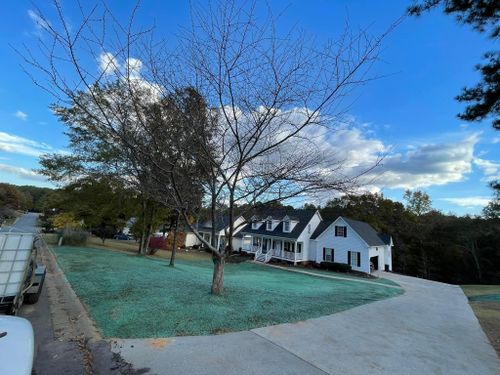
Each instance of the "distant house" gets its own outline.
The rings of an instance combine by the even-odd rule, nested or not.
[[[392,270],[392,250],[393,244],[391,236],[378,233],[367,223],[346,218],[340,217],[333,221],[324,221],[318,210],[296,209],[276,209],[263,211],[259,215],[254,215],[237,235],[242,237],[241,247],[242,251],[254,254],[257,261],[267,262],[273,259],[285,260],[296,264],[300,262],[333,262],[350,264],[353,270],[370,273],[374,270]]]
[[[220,216],[215,225],[216,236],[215,243],[218,249],[226,245],[226,240],[225,235],[229,227],[229,218],[226,216]],[[212,223],[209,219],[205,221],[200,221],[194,225],[195,229],[200,233],[207,242],[211,243],[212,229]],[[245,221],[243,217],[239,215],[234,222],[235,227],[236,229],[233,238],[232,244],[234,249],[238,250],[241,246],[241,238],[238,234],[243,226]],[[188,227],[186,230],[185,245],[186,247],[199,246],[204,247],[203,243],[198,238]]]

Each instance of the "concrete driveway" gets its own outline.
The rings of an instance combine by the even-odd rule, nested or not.
[[[332,315],[293,324],[285,324],[217,336],[189,337],[149,340],[138,339],[114,340],[111,348],[136,368],[149,368],[151,374],[373,374],[478,374],[487,375],[500,373],[500,361],[481,328],[460,288],[456,286],[392,274],[382,275],[399,283],[406,291],[405,295],[368,304]]]

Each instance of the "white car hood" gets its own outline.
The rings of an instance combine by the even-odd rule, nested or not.
[[[19,375],[30,375],[32,371],[34,352],[34,333],[30,322],[26,319],[17,317],[0,315],[0,374]]]

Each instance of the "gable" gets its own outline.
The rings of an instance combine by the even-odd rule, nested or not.
[[[330,230],[335,231],[335,226],[347,226],[347,236],[351,232],[358,236],[367,246],[381,246],[390,245],[391,241],[391,236],[377,233],[373,227],[368,223],[346,218],[340,216],[334,221],[322,221],[311,237],[311,239],[318,239]]]

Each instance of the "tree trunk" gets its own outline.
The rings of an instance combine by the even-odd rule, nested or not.
[[[147,231],[146,235],[145,246],[145,254],[148,255],[149,253],[149,245],[152,233],[153,233],[153,226],[154,225],[150,224]]]
[[[146,205],[146,201],[143,197],[142,204],[142,224],[141,239],[139,249],[139,254],[144,255],[146,254],[147,248],[145,247],[146,237],[146,232],[147,228],[146,219],[147,214],[146,211],[147,207]]]
[[[214,255],[213,257],[214,267],[213,278],[212,282],[211,293],[215,295],[219,295],[222,294],[224,287],[223,288],[224,274],[224,270],[225,258],[223,257],[218,257]]]
[[[173,267],[175,266],[175,259],[177,247],[177,242],[178,226],[180,215],[180,213],[177,213],[177,214],[174,225],[173,232],[173,240],[171,256],[170,261],[170,266]]]
[[[477,245],[476,241],[474,240],[471,245],[470,251],[473,257],[476,267],[478,275],[478,281],[481,281],[482,279],[482,274],[480,265],[479,260],[476,253]]]

